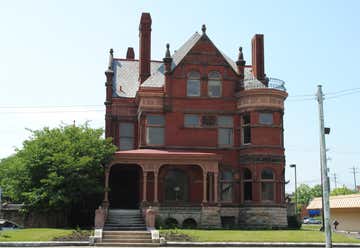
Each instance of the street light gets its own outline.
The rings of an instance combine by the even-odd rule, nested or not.
[[[296,164],[290,164],[289,166],[290,168],[294,168],[295,172],[295,189],[294,193],[295,197],[295,214],[297,214],[297,192],[296,194],[297,188],[297,175],[296,168]]]

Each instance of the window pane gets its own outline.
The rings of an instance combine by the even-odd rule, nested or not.
[[[251,171],[249,169],[245,169],[244,172],[243,178],[246,180],[251,180],[252,178]]]
[[[168,201],[187,201],[188,199],[188,178],[187,174],[183,171],[175,169],[173,169],[168,171],[165,177],[165,200]]]
[[[189,71],[188,78],[193,79],[200,79],[200,73],[196,71],[191,71],[190,73]]]
[[[247,200],[252,200],[252,182],[244,182],[244,198],[245,202]]]
[[[247,114],[243,116],[243,123],[244,125],[249,124],[250,124],[250,116],[251,115]]]
[[[270,125],[273,124],[273,114],[271,113],[260,113],[259,116],[259,123],[262,124]]]
[[[270,182],[263,182],[262,185],[262,200],[274,200],[274,183]]]
[[[209,80],[208,83],[208,95],[211,97],[220,97],[221,95],[221,81],[215,80],[217,81],[211,80]]]
[[[121,137],[120,140],[120,150],[132,150],[134,147],[134,140],[131,136],[130,138],[128,137]]]
[[[187,127],[198,127],[199,125],[199,117],[198,115],[194,115],[186,114],[184,117],[184,126]]]
[[[160,127],[147,127],[147,134],[146,141],[147,139],[147,144],[156,145],[163,145],[164,143],[164,128]]]
[[[243,128],[243,144],[246,144],[251,143],[251,128],[250,126],[246,126],[244,127]]]
[[[120,123],[119,128],[120,135],[119,146],[120,150],[130,150],[134,148],[134,125],[133,123],[129,123],[123,122],[125,123]]]
[[[216,116],[202,116],[202,126],[206,126],[210,127],[212,126],[216,126],[217,121]]]
[[[217,71],[213,71],[209,73],[208,76],[209,79],[220,79],[221,77],[220,78],[220,73],[217,72]]]
[[[221,186],[221,200],[226,201],[232,201],[232,183],[222,183]]]
[[[187,96],[200,96],[200,80],[196,80],[190,79],[187,82]]]
[[[232,145],[233,143],[233,129],[231,128],[219,128],[218,131],[218,144],[221,145]]]
[[[225,127],[233,127],[233,117],[231,116],[219,116],[218,119],[218,126]]]
[[[269,169],[264,169],[263,171],[262,169],[261,178],[264,179],[274,179],[273,171]]]
[[[134,137],[134,124],[132,123],[120,123],[119,131],[120,133],[120,138],[123,137]]]
[[[165,122],[164,117],[165,116],[157,115],[148,115],[147,118],[147,124],[152,125],[159,125],[163,126]]]
[[[222,170],[221,176],[221,180],[231,181],[233,176],[232,175],[232,171],[230,170],[224,170],[223,172]]]

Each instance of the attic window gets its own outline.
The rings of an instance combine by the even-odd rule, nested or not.
[[[220,74],[218,72],[214,71],[208,74],[208,79],[209,77],[208,84],[208,96],[211,97],[220,97],[222,93],[221,80]]]
[[[188,75],[187,86],[187,96],[200,96],[200,73],[199,73],[195,71],[191,71]]]

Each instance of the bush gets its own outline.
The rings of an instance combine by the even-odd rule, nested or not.
[[[295,216],[288,216],[287,221],[288,219],[288,227],[291,229],[300,229],[302,225],[302,223],[298,215],[293,215]]]

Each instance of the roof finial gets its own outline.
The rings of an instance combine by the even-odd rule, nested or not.
[[[204,35],[206,32],[206,25],[204,23],[202,26],[202,31]]]
[[[239,47],[239,50],[238,61],[243,61],[244,59],[242,49],[242,47]]]
[[[165,58],[171,58],[170,49],[169,51],[170,46],[168,42],[166,45],[166,51]]]
[[[111,48],[109,52],[109,60],[108,69],[112,69],[113,55],[113,49]]]

